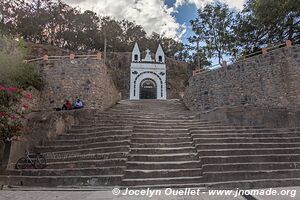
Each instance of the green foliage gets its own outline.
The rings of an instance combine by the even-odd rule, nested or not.
[[[23,64],[22,62],[27,51],[27,50],[24,46],[24,41],[18,41],[1,35],[0,40],[1,49],[0,52],[0,140],[5,142],[9,141],[13,138],[20,135],[24,132],[24,125],[23,127],[24,116],[22,106],[26,107],[29,105],[20,105],[23,103],[22,99],[24,99],[23,92],[22,88],[26,88],[29,86],[33,86],[39,89],[41,87],[42,83],[40,79],[33,66],[27,64]],[[31,95],[27,96],[27,97],[31,98]],[[11,87],[4,87],[9,86]]]
[[[236,36],[236,40],[239,41],[240,51],[243,55],[244,54],[250,53],[258,50],[262,47],[268,44],[274,44],[283,42],[285,40],[291,40],[296,43],[299,39],[300,33],[300,15],[299,0],[248,0],[245,5],[244,8],[238,17],[238,23],[235,29]]]
[[[285,40],[291,40],[298,43],[300,40],[300,13],[299,0],[248,0],[245,4],[243,10],[239,12],[229,9],[228,6],[217,1],[206,6],[198,11],[198,17],[191,21],[192,28],[194,32],[194,36],[188,39],[191,45],[191,48],[194,52],[193,57],[197,59],[202,58],[208,58],[215,57],[219,58],[220,65],[224,55],[232,56],[235,60],[238,56],[251,53],[259,50],[269,44],[277,44],[282,42]],[[200,51],[203,54],[200,56],[196,56]],[[196,47],[192,44],[196,43]]]
[[[117,21],[109,17],[102,17],[91,11],[82,12],[76,8],[74,8],[61,1],[47,0],[34,0],[30,1],[20,0],[2,0],[0,3],[0,10],[3,14],[3,18],[0,22],[0,28],[5,29],[6,32],[23,37],[26,41],[30,41],[36,43],[45,43],[72,50],[95,50],[104,51],[105,37],[107,41],[107,50],[114,52],[131,52],[135,41],[139,42],[141,46],[156,45],[161,42],[167,44],[165,48],[167,56],[172,57],[177,54],[182,50],[182,44],[171,38],[167,38],[155,33],[151,36],[147,36],[145,30],[140,26],[126,20]]]
[[[201,47],[206,51],[208,58],[217,57],[221,65],[224,55],[231,55],[233,51],[234,47],[234,36],[232,30],[235,22],[234,17],[234,12],[229,9],[228,5],[218,2],[210,4],[206,5],[203,9],[198,9],[198,16],[195,20],[191,20],[192,28],[196,36],[189,38],[190,42],[197,42],[198,46],[200,41],[204,42],[204,46]],[[200,53],[197,46],[197,50],[196,54],[205,55]]]
[[[27,104],[21,105],[24,96],[22,92],[23,91],[17,88],[13,87],[11,87],[7,88],[1,85],[0,86],[0,140],[4,141],[5,142],[11,141],[14,137],[20,136],[22,133],[26,132],[24,124],[24,120],[25,118],[24,111],[20,108],[22,107],[25,111],[25,107],[28,108]],[[27,96],[25,95],[27,99],[32,97],[30,96],[32,95]]]
[[[0,50],[0,84],[8,85],[17,87],[22,88],[26,88],[32,86],[40,90],[42,86],[42,81],[38,75],[34,66],[28,64],[22,63],[25,56],[28,50],[24,47],[24,41],[17,41],[11,38],[3,36],[0,39],[0,44],[2,48]]]

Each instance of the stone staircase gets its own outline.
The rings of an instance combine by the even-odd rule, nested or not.
[[[171,100],[167,101],[152,101],[122,101],[108,111],[100,112],[74,126],[67,132],[41,146],[36,146],[36,151],[47,154],[48,166],[44,169],[8,170],[0,176],[0,184],[12,185],[53,187],[62,186],[91,186],[113,186],[139,188],[156,187],[191,187],[246,188],[300,185],[300,129],[269,129],[261,127],[236,126],[199,119],[184,107],[180,101]]]
[[[200,159],[198,157],[196,148],[193,144],[192,139],[189,133],[189,127],[204,124],[201,122],[189,119],[176,119],[170,120],[162,119],[154,125],[145,125],[143,124],[134,126],[132,138],[131,139],[130,152],[128,156],[127,167],[122,184],[123,186],[152,187],[175,187],[198,186],[200,185],[202,176]]]
[[[245,127],[233,126],[232,128],[222,129],[207,129],[191,128],[190,131],[198,152],[198,154],[202,161],[203,177],[203,181],[208,183],[207,186],[222,188],[261,188],[282,186],[300,185],[300,145],[299,141],[300,137],[299,129],[295,128],[285,129],[270,129],[259,127]]]

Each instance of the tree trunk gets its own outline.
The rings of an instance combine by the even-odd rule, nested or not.
[[[1,171],[6,169],[8,164],[10,155],[11,147],[11,141],[7,141],[5,142],[4,142],[3,157],[2,155],[1,162]]]

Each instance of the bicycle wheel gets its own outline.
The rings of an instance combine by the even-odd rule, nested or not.
[[[17,162],[15,167],[17,168],[15,169],[24,169],[28,167],[28,161],[26,157],[24,157],[20,158]]]
[[[43,169],[47,166],[47,162],[45,157],[42,155],[37,155],[37,156],[34,163],[34,167],[37,169]]]

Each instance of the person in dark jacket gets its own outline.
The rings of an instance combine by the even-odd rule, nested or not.
[[[75,102],[74,109],[80,109],[84,107],[82,106],[84,106],[82,101],[80,99],[76,99],[78,100]]]

